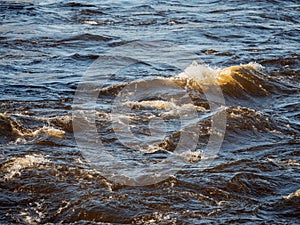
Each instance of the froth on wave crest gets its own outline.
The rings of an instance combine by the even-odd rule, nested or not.
[[[65,135],[65,131],[51,126],[43,125],[42,127],[38,127],[33,129],[32,128],[28,128],[21,123],[22,122],[18,120],[11,116],[1,113],[0,114],[0,144],[5,144],[12,141],[16,141],[21,139],[24,138],[29,138],[41,136],[43,135],[48,136],[52,136],[54,137],[61,138]]]
[[[3,178],[1,179],[8,180],[13,179],[14,177],[22,175],[21,174],[22,170],[30,168],[34,168],[42,164],[49,162],[49,160],[45,159],[43,155],[37,154],[33,154],[31,155],[27,155],[14,158],[13,158],[1,165],[1,169],[3,173]]]
[[[288,199],[298,198],[299,200],[300,196],[300,189],[299,189],[293,193],[292,193],[287,196],[283,198]]]
[[[220,86],[225,98],[248,99],[259,97],[264,97],[274,93],[279,93],[287,91],[292,91],[291,86],[278,82],[275,78],[270,76],[262,70],[264,68],[260,64],[252,62],[244,64],[223,68],[212,67],[208,65],[194,62],[186,68],[183,72],[170,78],[158,77],[154,79],[146,80],[143,79],[127,83],[121,83],[112,85],[104,88],[100,91],[100,95],[111,96],[111,95],[116,96],[122,88],[132,84],[145,85],[142,83],[153,83],[154,86],[158,84],[162,86],[169,87],[176,85],[188,91],[196,91],[200,94],[204,93],[206,88],[217,85]],[[173,107],[172,105],[163,103],[168,108]]]
[[[233,66],[227,67],[223,69],[210,67],[210,66],[194,62],[189,66],[181,73],[173,79],[180,86],[187,86],[198,91],[203,92],[202,88],[208,87],[214,85],[219,85],[221,88],[225,97],[236,97],[243,98],[248,95],[251,96],[266,96],[270,94],[271,90],[270,86],[268,83],[268,76],[261,71],[263,67],[259,64],[251,62],[247,64],[242,64],[238,66]]]

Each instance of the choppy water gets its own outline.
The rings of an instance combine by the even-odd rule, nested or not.
[[[0,94],[0,149],[0,224],[300,224],[300,132],[299,81],[300,55],[299,42],[300,22],[300,1],[243,1],[239,0],[217,1],[88,1],[0,1]],[[80,82],[88,86],[83,91],[98,93],[96,107],[92,112],[98,135],[107,151],[123,163],[119,170],[138,165],[155,165],[176,153],[176,148],[185,129],[190,132],[184,143],[187,147],[193,139],[198,141],[194,149],[186,149],[190,154],[182,155],[184,166],[174,175],[158,183],[145,186],[132,186],[113,182],[88,162],[92,160],[78,145],[74,138],[87,140],[88,132],[84,129],[80,130],[71,120],[85,112],[78,109],[74,95]],[[213,132],[223,135],[221,130],[213,130],[212,117],[221,112],[226,116],[226,131],[220,150],[211,156],[204,150]],[[209,104],[206,92],[216,87],[221,87],[225,104]],[[101,62],[109,62],[103,70],[89,77],[89,83],[82,80],[99,56]],[[143,90],[142,95],[132,99],[119,93],[127,87],[135,94],[136,89]],[[114,74],[109,73],[121,62],[131,64]],[[180,115],[190,115],[191,109],[198,117],[184,121]],[[164,51],[165,43],[172,43],[174,51]],[[121,104],[122,108],[113,108],[117,98]],[[108,57],[107,52],[116,53],[114,59]],[[122,127],[125,122],[131,129],[126,131]],[[156,62],[143,62],[143,56]],[[193,70],[188,73],[181,73],[187,67]],[[174,61],[186,67],[174,67]],[[205,164],[209,157],[210,165]]]

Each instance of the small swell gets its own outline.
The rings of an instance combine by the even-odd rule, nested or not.
[[[87,34],[83,34],[68,38],[61,40],[60,42],[64,43],[64,42],[81,41],[108,41],[112,40],[112,38],[104,36],[97,35],[86,33]]]
[[[66,7],[79,7],[77,8],[86,7],[95,7],[95,5],[87,4],[80,3],[76,2],[68,2],[70,3],[66,3],[61,6]]]
[[[91,54],[87,55],[83,55],[76,53],[71,56],[71,57],[76,60],[95,60],[100,56]]]
[[[243,131],[243,130],[247,131],[262,132],[269,132],[277,129],[277,127],[275,123],[268,116],[263,114],[262,112],[256,111],[252,109],[241,107],[231,107],[227,109],[227,131],[234,131],[238,133]]]

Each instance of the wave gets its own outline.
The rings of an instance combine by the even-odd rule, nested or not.
[[[274,94],[280,94],[286,92],[295,92],[298,88],[289,84],[280,82],[274,77],[272,77],[263,72],[261,64],[252,63],[236,66],[227,67],[223,69],[217,68],[213,68],[207,65],[194,62],[181,73],[176,76],[169,78],[157,78],[150,80],[141,80],[130,83],[123,83],[110,86],[104,88],[100,91],[100,95],[111,95],[116,96],[125,86],[132,84],[144,85],[145,82],[151,82],[155,85],[159,85],[167,87],[176,85],[188,91],[197,91],[199,95],[204,93],[206,87],[215,86],[219,86],[221,89],[226,100],[233,99],[242,99],[246,100],[253,99],[257,97],[265,97]],[[194,96],[196,101],[198,96]],[[191,97],[194,95],[190,93]]]
[[[16,176],[20,175],[22,170],[30,168],[34,168],[42,164],[47,163],[50,161],[46,159],[45,159],[43,155],[34,154],[32,155],[28,155],[12,158],[8,161],[0,165],[4,181],[5,180],[9,180]]]
[[[221,87],[223,94],[225,98],[252,99],[256,97],[264,97],[269,95],[278,93],[296,91],[296,87],[280,82],[274,78],[263,72],[263,66],[256,63],[250,63],[237,66],[231,66],[223,69],[217,68],[212,68],[206,65],[201,65],[193,62],[185,71],[173,79],[181,86],[188,86],[201,92],[204,86],[217,85]]]
[[[290,218],[291,220],[289,221],[294,221],[291,219],[296,218],[297,218],[295,222],[293,223],[295,224],[298,222],[299,214],[300,193],[300,189],[299,189],[294,192],[284,197],[275,203],[270,205],[272,206],[271,207],[267,209],[270,211],[276,212],[276,215],[279,216],[286,216]]]
[[[300,199],[300,190],[299,188],[296,192],[292,193],[285,197],[285,199],[289,200],[297,198]]]
[[[153,79],[145,79],[124,83],[120,83],[105,87],[100,90],[99,98],[104,98],[103,102],[112,104],[116,104],[116,99],[120,100],[121,105],[110,111],[111,108],[103,107],[107,115],[114,114],[114,122],[117,127],[129,126],[140,138],[153,141],[137,144],[125,129],[120,135],[124,139],[127,146],[134,146],[146,153],[159,153],[158,157],[167,153],[173,152],[177,145],[182,132],[181,127],[176,123],[182,115],[197,113],[197,119],[187,122],[188,126],[197,126],[199,130],[199,140],[198,149],[202,149],[206,144],[212,131],[212,117],[221,111],[226,113],[227,122],[225,143],[237,142],[236,135],[242,136],[241,142],[248,143],[255,137],[263,137],[282,138],[285,134],[292,135],[297,133],[294,127],[281,118],[275,118],[267,112],[259,110],[262,104],[269,104],[266,99],[296,90],[290,84],[281,82],[265,73],[262,66],[256,63],[228,67],[223,69],[200,64],[194,62],[181,73],[169,78],[157,77]],[[217,102],[217,108],[213,110],[205,95],[216,87],[220,88],[226,102]],[[101,127],[103,133],[111,133],[111,125]],[[164,130],[162,120],[166,122],[168,129]],[[88,90],[96,91],[95,87],[91,86]],[[110,143],[113,139],[106,140],[104,135],[103,140]]]
[[[113,39],[110,37],[103,36],[90,34],[88,33],[84,33],[86,34],[83,34],[72,37],[61,40],[61,42],[65,42],[80,41],[109,41]]]
[[[58,138],[63,138],[65,134],[64,130],[56,128],[50,125],[45,125],[50,123],[55,124],[64,128],[67,130],[70,130],[70,118],[66,117],[46,119],[47,118],[26,118],[29,120],[34,120],[33,123],[42,122],[38,120],[41,120],[45,124],[40,127],[31,128],[27,125],[23,124],[20,120],[15,119],[12,115],[7,115],[0,112],[0,144],[7,144],[11,142],[17,142],[22,139],[26,139],[35,137],[46,136],[50,136]]]

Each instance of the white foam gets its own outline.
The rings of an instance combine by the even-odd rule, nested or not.
[[[65,205],[64,206],[60,206],[57,211],[56,213],[57,215],[61,213],[64,209],[68,208],[71,203],[72,202],[66,201],[65,200],[61,202]]]
[[[12,117],[5,114],[0,113],[0,116],[3,116],[10,120],[11,128],[13,132],[18,138],[17,137],[17,141],[18,143],[21,139],[22,141],[24,140],[19,138],[34,137],[35,137],[43,134],[48,136],[52,136],[56,137],[61,138],[65,135],[65,131],[55,128],[51,126],[44,126],[35,130],[24,128],[20,122],[16,120]],[[49,118],[44,118],[40,117],[30,116],[30,118],[34,118],[40,120],[44,120],[49,121]],[[72,117],[61,117],[62,122],[63,122],[67,123],[70,118]],[[29,116],[15,113],[15,116],[29,117]],[[58,116],[57,119],[59,118]]]
[[[206,109],[205,108],[198,106],[196,106],[191,103],[186,104],[178,105],[174,102],[170,101],[156,100],[152,100],[154,101],[139,101],[141,102],[130,101],[126,102],[125,105],[132,108],[132,107],[136,107],[151,108],[159,110],[163,110],[168,111],[163,113],[162,112],[161,116],[180,115],[180,112],[187,112],[192,110],[199,111],[203,111]]]
[[[201,153],[204,151],[200,150],[192,151],[189,150],[177,155],[178,156],[184,160],[184,162],[188,163],[192,163],[199,162],[201,159]]]
[[[134,221],[138,224],[143,224],[147,225],[154,224],[176,224],[178,223],[177,218],[177,212],[173,212],[165,213],[164,214],[159,212],[154,212],[153,214],[152,212],[151,218],[144,217],[140,218],[136,221]]]
[[[152,107],[156,109],[164,110],[168,110],[175,109],[177,107],[175,103],[168,101],[158,100],[154,100],[152,101],[142,101],[138,102],[130,101],[126,102],[125,105],[132,108],[133,107]]]
[[[207,65],[203,64],[199,64],[196,62],[194,62],[189,66],[181,73],[177,76],[178,78],[190,80],[191,79],[199,84],[204,85],[211,85],[216,84],[216,78],[218,77],[220,69],[217,68],[215,69],[212,68]]]
[[[300,190],[299,188],[296,192],[292,193],[287,196],[283,197],[286,199],[299,198],[300,198]]]
[[[97,25],[98,23],[96,21],[86,20],[82,22],[86,23],[84,24]]]
[[[13,177],[22,175],[21,174],[21,171],[25,169],[37,167],[38,165],[49,162],[49,160],[45,159],[43,155],[34,154],[32,155],[27,155],[20,157],[14,158],[6,163],[5,164],[3,170],[6,174],[4,175],[4,179],[7,180],[13,179]]]
[[[228,67],[223,69],[219,68],[213,68],[208,65],[204,64],[198,64],[197,62],[193,62],[192,64],[188,66],[185,70],[176,77],[175,78],[183,79],[188,81],[188,83],[195,83],[202,86],[211,85],[216,85],[218,84],[218,80],[222,74],[223,76],[226,75],[229,77],[231,76],[233,67]],[[263,66],[255,62],[251,62],[247,64],[240,64],[240,66],[238,67],[258,70],[262,70]]]
[[[62,130],[51,127],[47,127],[45,126],[41,128],[39,128],[39,129],[27,134],[29,136],[37,136],[41,134],[45,134],[49,136],[51,136],[61,138],[64,136],[65,132]],[[26,137],[26,134],[25,135]]]
[[[284,165],[293,166],[300,166],[300,163],[298,161],[290,159],[286,160],[278,160],[269,158],[266,160],[273,162]]]
[[[240,66],[252,67],[253,69],[260,70],[264,68],[261,64],[254,62],[250,62],[247,64],[240,64]]]
[[[44,209],[44,199],[41,199],[40,202],[31,202],[28,204],[29,208],[25,208],[24,210],[20,212],[20,215],[25,219],[23,219],[25,223],[33,225],[41,224],[41,221],[44,217],[45,219]]]

